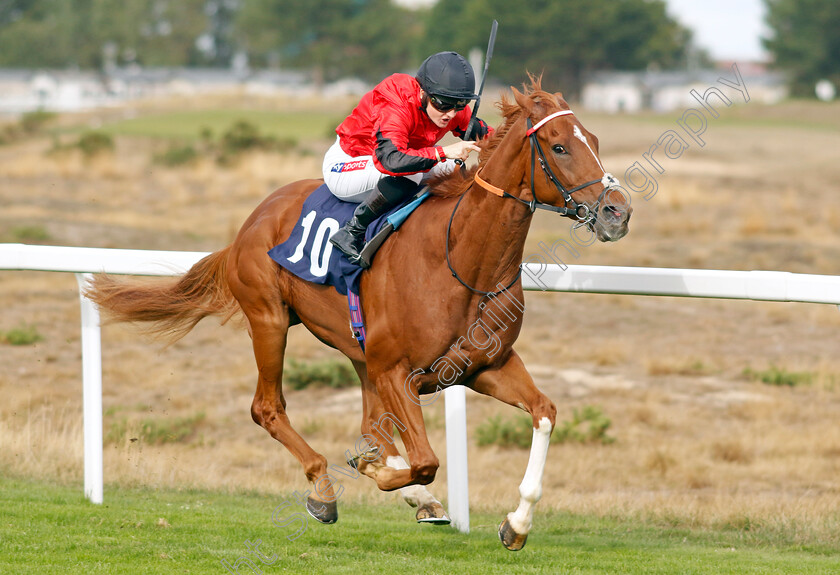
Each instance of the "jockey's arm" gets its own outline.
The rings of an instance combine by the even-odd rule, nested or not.
[[[387,114],[380,113],[380,118],[377,126],[376,137],[377,142],[374,154],[374,161],[377,168],[384,173],[395,176],[403,176],[430,170],[440,161],[441,150],[440,146],[432,146],[416,149],[410,148],[408,144],[409,136],[409,127],[412,123],[409,112],[403,107],[394,106],[388,110]]]

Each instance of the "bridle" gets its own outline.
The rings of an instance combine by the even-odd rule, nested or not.
[[[527,206],[532,214],[538,209],[559,213],[563,216],[573,216],[578,222],[575,227],[593,224],[600,204],[609,190],[619,187],[619,182],[613,175],[604,171],[602,178],[589,181],[567,190],[553,172],[536,135],[537,131],[549,121],[555,118],[573,114],[572,110],[562,110],[547,116],[533,125],[530,118],[526,118],[526,136],[529,140],[531,152],[531,168],[530,187],[532,198],[530,202],[516,196],[483,180],[480,176],[480,169],[475,172],[474,182],[489,192],[503,198],[511,198]],[[538,161],[547,179],[552,183],[564,198],[564,206],[556,206],[542,202],[537,196],[535,185],[535,170]],[[455,214],[465,194],[463,194],[455,205],[448,224],[445,243],[446,260],[451,273],[462,285],[477,294],[493,297],[510,288],[518,281],[522,273],[521,269],[507,286],[495,292],[486,292],[470,286],[460,277],[451,264],[449,245],[451,229]],[[600,182],[604,187],[593,207],[575,201],[571,194]],[[597,156],[589,145],[586,138],[575,125],[575,136],[585,144],[603,171],[603,167]]]
[[[561,183],[552,170],[536,134],[541,127],[554,118],[574,114],[573,110],[562,110],[547,116],[532,126],[531,118],[526,118],[526,136],[529,140],[531,152],[531,170],[530,187],[532,198],[530,202],[522,199],[488,183],[480,177],[480,170],[475,173],[475,181],[481,187],[495,195],[506,198],[511,198],[527,206],[532,213],[539,209],[558,213],[563,216],[574,216],[578,221],[577,227],[591,223],[595,218],[599,207],[606,193],[610,190],[619,186],[618,180],[611,174],[604,171],[600,161],[589,145],[585,137],[575,125],[575,136],[583,142],[592,154],[604,173],[602,178],[589,181],[568,189]],[[564,198],[564,206],[556,206],[542,202],[537,196],[535,185],[535,169],[538,162],[547,180],[551,182]],[[604,187],[593,207],[583,203],[578,203],[571,195],[576,192],[600,182]]]

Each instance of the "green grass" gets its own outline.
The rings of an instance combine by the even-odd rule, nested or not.
[[[325,138],[343,119],[342,114],[332,110],[301,112],[280,112],[257,110],[245,110],[225,109],[216,110],[180,111],[156,114],[118,121],[104,125],[100,130],[111,135],[128,136],[137,136],[195,142],[208,137],[218,138],[235,124],[244,121],[257,127],[261,133],[279,139],[291,139],[302,142]]]
[[[52,148],[47,154],[54,154],[63,152],[67,150],[74,149],[80,150],[86,158],[91,158],[105,152],[114,152],[116,145],[112,135],[102,130],[87,130],[79,133],[78,138],[69,144],[61,142],[58,138],[54,138]]]
[[[284,384],[296,390],[300,390],[310,387],[346,388],[361,385],[358,376],[350,363],[345,360],[341,361],[330,360],[318,362],[302,362],[290,358],[284,370]]]
[[[35,243],[51,241],[52,237],[44,226],[38,225],[25,225],[12,228],[7,234],[0,234],[0,240],[7,241],[25,243]]]
[[[227,573],[221,561],[234,565],[240,557],[251,557],[244,542],[260,542],[259,550],[272,564],[258,564],[263,573],[351,574],[437,573],[480,574],[496,573],[631,574],[837,574],[840,550],[828,544],[792,544],[781,534],[733,528],[690,530],[636,521],[582,517],[561,513],[537,513],[534,527],[526,548],[516,553],[502,549],[495,531],[504,513],[472,513],[470,535],[461,534],[450,528],[419,525],[413,521],[413,510],[403,505],[373,506],[339,503],[340,519],[336,525],[322,525],[309,518],[305,530],[294,540],[286,539],[303,525],[299,520],[291,521],[303,509],[296,503],[278,510],[277,524],[272,522],[272,512],[292,498],[287,494],[234,494],[194,490],[161,490],[106,487],[104,506],[93,505],[84,500],[79,486],[56,486],[38,482],[0,477],[3,511],[0,517],[0,574],[55,573],[80,574],[193,573]],[[242,562],[239,573],[252,573]],[[354,480],[345,479],[347,489],[352,489]]]
[[[117,444],[124,443],[127,437],[132,441],[141,441],[149,445],[160,445],[168,443],[187,443],[194,439],[200,427],[205,420],[205,412],[200,412],[192,416],[169,418],[145,418],[141,421],[133,423],[124,418],[119,419],[111,424],[105,436],[104,443]]]
[[[30,325],[23,325],[6,331],[0,331],[0,344],[4,344],[16,346],[20,346],[31,345],[44,340],[43,336],[38,332],[37,327]]]
[[[748,379],[755,381],[760,381],[769,385],[795,387],[803,385],[810,385],[814,379],[814,374],[807,372],[794,372],[772,365],[764,370],[754,370],[748,367],[743,370],[743,375]]]
[[[568,442],[609,444],[614,442],[615,438],[606,434],[612,422],[598,407],[586,405],[580,410],[574,409],[572,420],[558,421],[550,438],[551,443],[564,443]],[[529,450],[532,442],[533,430],[532,418],[524,414],[519,414],[509,419],[504,419],[500,416],[492,417],[481,423],[477,428],[477,442],[479,446],[497,445],[503,447],[516,447]]]
[[[165,151],[155,155],[152,160],[156,164],[171,167],[183,166],[194,163],[201,156],[194,146],[189,144],[185,145],[173,142]]]

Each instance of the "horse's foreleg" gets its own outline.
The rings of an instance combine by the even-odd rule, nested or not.
[[[377,379],[376,390],[381,401],[381,414],[374,420],[374,409],[363,420],[363,433],[366,428],[376,432],[378,438],[386,443],[393,442],[394,426],[398,429],[408,457],[409,467],[400,469],[392,467],[386,462],[372,476],[381,490],[390,491],[413,485],[426,485],[432,482],[439,467],[439,461],[433,451],[426,435],[421,406],[410,399],[404,391],[404,379],[409,375],[406,370],[397,368],[388,372],[372,376]]]
[[[471,387],[476,391],[496,398],[504,402],[525,410],[531,414],[533,421],[533,435],[528,465],[523,479],[519,487],[520,503],[516,510],[508,514],[499,529],[500,540],[508,550],[519,550],[524,546],[532,525],[533,510],[542,493],[542,481],[550,438],[556,419],[556,408],[550,400],[538,390],[518,355],[514,351],[507,362],[499,369],[485,371],[476,378]]]
[[[289,322],[289,314],[286,306],[282,305],[271,313],[255,314],[248,316],[254,352],[259,374],[257,387],[251,408],[252,418],[274,438],[284,445],[300,462],[313,488],[305,493],[307,511],[315,518],[324,523],[334,523],[337,519],[337,499],[329,476],[325,457],[313,450],[292,427],[285,410],[286,404],[282,390],[283,362]]]
[[[363,411],[361,430],[363,436],[370,443],[376,443],[376,450],[363,454],[358,454],[351,464],[358,468],[360,472],[379,482],[378,476],[382,474],[384,483],[393,480],[393,471],[410,469],[410,467],[399,453],[394,442],[392,432],[388,433],[379,422],[386,422],[388,417],[382,417],[386,413],[375,387],[370,382],[367,376],[365,362],[353,362],[362,383]],[[410,485],[400,488],[400,493],[409,505],[417,508],[416,516],[417,522],[445,524],[450,521],[442,505],[424,485]]]

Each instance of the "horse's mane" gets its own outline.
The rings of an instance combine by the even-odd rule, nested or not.
[[[473,182],[475,172],[491,157],[511,128],[522,116],[523,110],[515,101],[511,101],[508,94],[502,94],[502,98],[496,105],[502,115],[503,121],[490,138],[478,143],[481,150],[478,157],[478,165],[465,171],[457,169],[448,175],[432,179],[429,183],[431,195],[443,197],[456,197],[465,193]],[[543,90],[541,86],[541,76],[529,75],[530,84],[523,84],[524,95],[535,102],[547,102],[551,108],[560,108],[560,104],[553,94]]]

